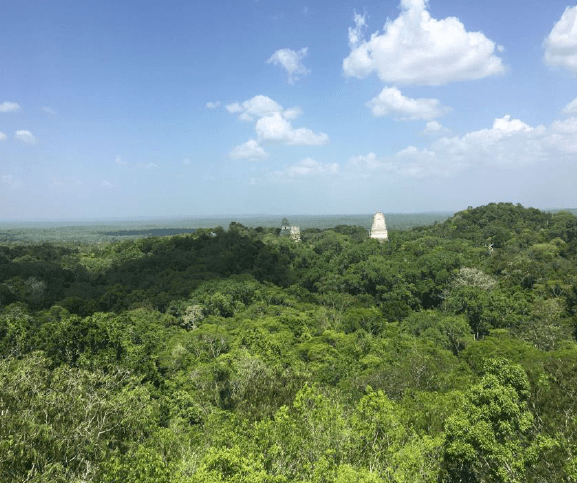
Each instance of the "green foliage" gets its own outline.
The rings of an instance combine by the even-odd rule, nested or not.
[[[485,373],[480,382],[468,391],[466,405],[447,420],[444,465],[450,481],[484,481],[517,482],[525,481],[526,468],[537,459],[536,449],[531,440],[531,430],[534,416],[528,410],[526,399],[529,393],[529,384],[526,374],[519,365],[511,365],[504,360],[489,360],[485,365]]]
[[[0,480],[7,482],[34,481],[73,481],[91,479],[98,464],[105,460],[109,450],[124,450],[129,443],[144,437],[148,429],[154,426],[155,406],[146,387],[124,370],[107,373],[73,369],[63,366],[51,372],[48,361],[39,353],[34,353],[20,360],[11,358],[0,360],[0,412],[2,419],[0,430]]]
[[[227,228],[198,229],[194,234],[126,240],[96,245],[0,244],[0,480],[4,482],[271,482],[344,483],[469,481],[474,482],[567,482],[577,480],[577,343],[577,221],[571,213],[547,213],[504,202],[465,210],[442,223],[402,231],[390,230],[386,245],[368,238],[364,228],[303,229],[301,244],[279,236],[280,229],[250,228],[234,222]]]
[[[446,316],[436,311],[422,311],[413,313],[403,320],[401,327],[408,332],[426,339],[430,340],[438,346],[451,351],[456,355],[462,350],[466,348],[472,341],[472,336],[471,329],[465,317],[461,316]]]
[[[160,454],[146,447],[140,446],[135,451],[130,453],[123,458],[115,457],[105,462],[102,466],[101,473],[98,480],[104,483],[171,483],[175,481],[169,469]]]

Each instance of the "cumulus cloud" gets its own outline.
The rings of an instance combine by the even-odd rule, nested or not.
[[[26,143],[33,144],[34,144],[38,141],[36,139],[30,131],[26,130],[17,130],[15,134],[15,138]]]
[[[276,141],[291,145],[317,145],[326,144],[329,140],[327,133],[316,133],[307,128],[294,128],[290,121],[295,119],[302,114],[302,108],[296,107],[285,109],[279,104],[267,96],[259,95],[241,103],[236,102],[226,106],[227,111],[233,114],[238,114],[239,119],[252,122],[256,120],[255,127],[257,142],[268,141]],[[241,146],[247,145],[250,141]]]
[[[239,159],[260,160],[268,157],[268,153],[262,148],[256,140],[252,139],[244,143],[233,148],[229,154],[230,158]]]
[[[9,112],[16,112],[20,110],[20,105],[14,102],[10,102],[6,101],[0,104],[0,112],[4,113]]]
[[[227,111],[234,114],[239,114],[238,118],[247,121],[253,121],[258,118],[276,113],[284,112],[282,106],[267,96],[262,95],[258,95],[248,100],[241,103],[236,102],[226,106]],[[288,111],[292,111],[299,108],[292,108]]]
[[[268,176],[275,178],[298,178],[336,174],[339,172],[339,167],[338,163],[322,163],[310,158],[306,158],[294,164],[285,167],[281,170],[273,171]]]
[[[307,128],[293,128],[290,122],[279,113],[274,114],[260,118],[256,123],[255,129],[259,140],[279,141],[292,145],[320,145],[328,143],[330,137],[325,133],[315,133]]]
[[[442,125],[437,121],[428,121],[423,132],[423,133],[433,135],[446,134],[450,132],[450,130]]]
[[[221,104],[221,102],[219,101],[212,102],[210,101],[206,103],[205,107],[209,109],[214,109],[220,106]]]
[[[379,173],[394,173],[400,175],[419,177],[434,175],[448,176],[473,166],[520,168],[537,163],[550,163],[560,160],[565,160],[569,163],[574,163],[577,155],[577,117],[572,117],[565,120],[553,122],[550,126],[531,126],[524,122],[508,115],[494,120],[492,127],[470,132],[460,136],[445,136],[435,140],[427,148],[408,147],[390,156],[380,157],[373,153],[351,157],[346,166],[346,172],[360,176],[369,177]]]
[[[1,132],[0,133],[0,141],[5,141],[7,138],[6,134],[5,134]]]
[[[394,115],[397,119],[404,120],[431,120],[447,113],[450,109],[441,105],[439,99],[429,98],[422,98],[416,99],[403,96],[400,90],[395,87],[383,88],[379,95],[365,104],[371,109],[374,116],[379,117],[390,115]]]
[[[275,51],[271,57],[267,59],[267,63],[271,63],[274,65],[282,67],[288,73],[288,83],[291,84],[308,74],[310,71],[304,65],[302,61],[308,54],[308,49],[306,47],[298,51],[286,48]]]
[[[497,45],[480,32],[467,32],[460,20],[454,17],[438,20],[432,18],[427,10],[427,0],[401,0],[401,13],[394,21],[387,20],[382,33],[374,32],[369,39],[365,39],[366,20],[364,15],[354,14],[355,28],[349,28],[349,44],[352,52],[343,61],[344,76],[363,78],[375,71],[384,82],[401,84],[442,85],[455,81],[474,80],[501,73],[505,70],[501,59],[494,54]]]
[[[572,7],[567,7],[560,18],[542,44],[545,50],[544,57],[544,61],[550,66],[566,68],[577,75],[577,6]]]

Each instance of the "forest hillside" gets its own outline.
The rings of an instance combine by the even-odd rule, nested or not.
[[[400,231],[390,229],[388,243],[368,238],[366,228],[342,225],[329,229],[304,229],[298,244],[271,228],[249,228],[238,223],[177,235],[96,244],[8,243],[0,244],[0,482],[202,483],[241,482],[375,483],[380,482],[577,482],[577,218],[569,212],[550,213],[505,202],[462,210],[442,223]]]

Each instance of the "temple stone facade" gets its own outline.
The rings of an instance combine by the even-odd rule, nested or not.
[[[297,226],[290,225],[289,221],[285,218],[284,218],[281,225],[280,234],[281,237],[289,237],[296,242],[300,242],[301,240],[300,228]]]
[[[291,226],[290,229],[290,236],[292,240],[296,242],[301,242],[300,229],[298,226]]]
[[[372,226],[370,232],[370,237],[377,239],[381,241],[388,241],[388,234],[385,221],[385,218],[382,212],[377,212],[374,216]]]

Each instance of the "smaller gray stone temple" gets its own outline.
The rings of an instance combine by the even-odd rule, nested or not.
[[[370,232],[370,237],[377,239],[381,241],[388,241],[388,234],[385,221],[385,218],[382,212],[377,212],[374,216],[372,226]]]

